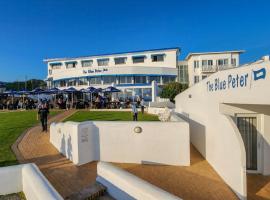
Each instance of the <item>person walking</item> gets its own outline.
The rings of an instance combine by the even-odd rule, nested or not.
[[[136,103],[133,103],[132,106],[133,120],[134,121],[138,121],[138,109],[137,111]]]
[[[42,103],[38,111],[38,116],[41,122],[42,130],[43,133],[44,131],[47,132],[47,125],[49,110],[48,106],[45,102],[43,103]]]

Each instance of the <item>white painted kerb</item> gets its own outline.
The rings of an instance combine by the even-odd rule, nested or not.
[[[151,184],[117,167],[112,165],[113,164],[103,162],[99,162],[97,166],[97,172],[98,176],[97,180],[107,187],[107,190],[110,195],[119,200],[128,200],[132,199],[147,200],[179,200],[181,199]]]

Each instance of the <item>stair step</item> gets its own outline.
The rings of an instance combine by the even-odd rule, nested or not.
[[[104,195],[105,197],[106,190],[106,186],[105,188],[102,184],[95,182],[97,183],[95,183],[89,187],[85,188],[84,189],[77,193],[75,193],[64,199],[69,200],[97,200]]]

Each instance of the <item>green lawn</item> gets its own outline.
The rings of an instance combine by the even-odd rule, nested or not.
[[[13,144],[20,135],[21,134],[28,128],[38,123],[37,118],[37,112],[35,111],[17,111],[13,112],[0,112],[0,166],[6,166],[10,165],[17,164],[17,162],[16,158],[11,149],[12,144]],[[53,116],[62,111],[51,111],[49,116]]]
[[[90,120],[91,121],[132,121],[132,114],[131,112],[123,111],[79,111],[77,112],[65,120],[66,121],[74,121],[78,122]],[[140,112],[138,116],[138,121],[159,121],[158,117],[156,115],[152,115],[145,113],[142,115]]]

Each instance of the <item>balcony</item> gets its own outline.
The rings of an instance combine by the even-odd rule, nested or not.
[[[217,71],[217,66],[210,65],[208,66],[209,65],[204,65],[203,67],[202,65],[201,71],[207,73],[212,73]]]
[[[237,66],[227,65],[204,65],[206,66],[202,66],[201,71],[205,73],[213,73],[219,71],[230,69],[235,67]]]

